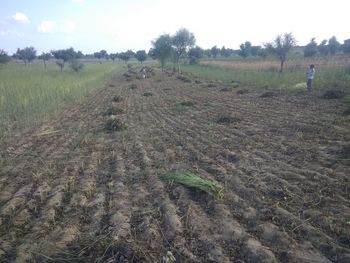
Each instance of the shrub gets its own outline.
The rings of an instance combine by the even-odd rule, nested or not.
[[[77,60],[74,59],[69,62],[69,66],[73,71],[77,73],[81,71],[83,69],[84,65],[84,64]]]
[[[339,99],[345,96],[345,95],[344,91],[340,90],[329,90],[325,92],[322,97],[325,99]]]

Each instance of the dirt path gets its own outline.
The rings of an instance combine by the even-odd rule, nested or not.
[[[191,82],[181,80],[171,74],[158,72],[145,80],[131,72],[123,76],[116,76],[107,86],[64,111],[56,119],[33,130],[14,135],[12,139],[1,145],[0,178],[0,261],[9,262],[65,262],[69,261],[92,262],[98,258],[104,262],[174,262],[172,256],[179,262],[350,262],[350,163],[349,158],[350,125],[349,118],[341,116],[343,108],[337,101],[324,100],[314,95],[303,94],[263,98],[255,91],[237,95],[235,90],[224,92],[222,83],[210,83],[204,80],[188,77]],[[158,178],[168,171],[189,170],[207,179],[218,180],[225,188],[224,199],[216,200],[204,193],[176,185],[167,185]],[[104,113],[113,106],[124,110],[118,117],[127,125],[127,129],[119,132],[108,132],[103,128],[108,118]],[[223,116],[232,117],[233,122],[220,124],[216,121]],[[113,96],[120,96],[122,101],[114,103]],[[187,107],[183,102],[195,102]]]

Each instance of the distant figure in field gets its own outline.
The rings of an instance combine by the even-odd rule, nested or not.
[[[310,92],[312,89],[312,83],[315,73],[315,66],[312,64],[311,63],[309,70],[307,72],[307,88]]]
[[[142,70],[142,76],[144,80],[147,76],[146,71],[146,70],[144,67]]]

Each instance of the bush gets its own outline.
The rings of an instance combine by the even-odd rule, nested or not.
[[[84,65],[83,63],[79,62],[80,61],[73,59],[75,60],[71,60],[69,64],[69,66],[73,71],[77,73],[83,69]]]
[[[340,90],[329,90],[325,92],[322,97],[325,99],[339,99],[344,97],[345,95],[344,91]]]
[[[5,64],[9,62],[10,60],[10,58],[5,51],[1,50],[0,51],[0,64]]]

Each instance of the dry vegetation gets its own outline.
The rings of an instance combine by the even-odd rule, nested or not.
[[[225,87],[220,81],[209,87],[207,80],[186,76],[186,81],[168,73],[155,72],[150,78],[140,79],[137,73],[129,72],[115,78],[103,88],[64,110],[60,115],[36,128],[20,132],[2,143],[0,155],[0,262],[299,262],[349,262],[350,258],[350,150],[350,124],[348,115],[342,115],[347,108],[336,99],[326,100],[318,93],[302,93],[260,98],[263,92],[252,90],[238,94],[234,91],[220,92]],[[164,180],[161,176],[182,171],[197,176]],[[122,110],[122,114],[107,116],[101,113],[116,107]],[[208,194],[211,184],[217,186],[215,194]],[[227,117],[229,122],[217,123],[219,117]],[[153,93],[149,98],[144,96],[145,92]]]

